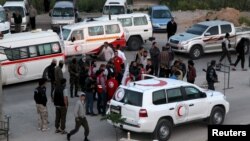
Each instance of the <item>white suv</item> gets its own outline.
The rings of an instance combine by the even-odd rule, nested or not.
[[[164,78],[155,78],[151,79],[148,79],[135,82],[131,82],[128,86],[120,86],[114,95],[112,100],[110,101],[110,105],[107,113],[120,113],[125,120],[124,124],[115,125],[123,129],[136,132],[140,132],[153,133],[154,139],[158,139],[160,141],[164,141],[168,140],[171,134],[172,128],[174,125],[200,119],[207,119],[209,124],[222,124],[224,120],[225,115],[229,110],[229,104],[222,93],[203,89],[195,85],[182,81]]]

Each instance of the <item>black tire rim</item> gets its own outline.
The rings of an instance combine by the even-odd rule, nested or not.
[[[221,112],[217,111],[216,113],[215,111],[213,118],[214,124],[221,124],[223,119],[223,114]]]
[[[164,139],[167,138],[168,134],[169,136],[170,131],[168,126],[164,125],[162,125],[159,130],[159,135],[160,139]]]

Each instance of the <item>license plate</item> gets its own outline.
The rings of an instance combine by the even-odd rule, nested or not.
[[[110,110],[112,113],[121,114],[121,107],[119,106],[115,106],[111,105],[111,109]]]

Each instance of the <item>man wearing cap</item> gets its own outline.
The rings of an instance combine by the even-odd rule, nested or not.
[[[75,129],[71,130],[67,135],[67,140],[69,141],[71,136],[78,132],[81,125],[82,125],[85,131],[84,132],[85,137],[84,141],[89,141],[87,137],[88,137],[89,133],[89,129],[88,122],[85,116],[85,109],[84,111],[85,103],[85,93],[81,92],[79,94],[80,98],[76,103],[74,110],[75,120]]]

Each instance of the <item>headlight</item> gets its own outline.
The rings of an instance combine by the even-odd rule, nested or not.
[[[188,41],[183,41],[179,44],[183,45],[188,44]]]
[[[155,23],[153,23],[153,27],[160,27],[160,25]]]

